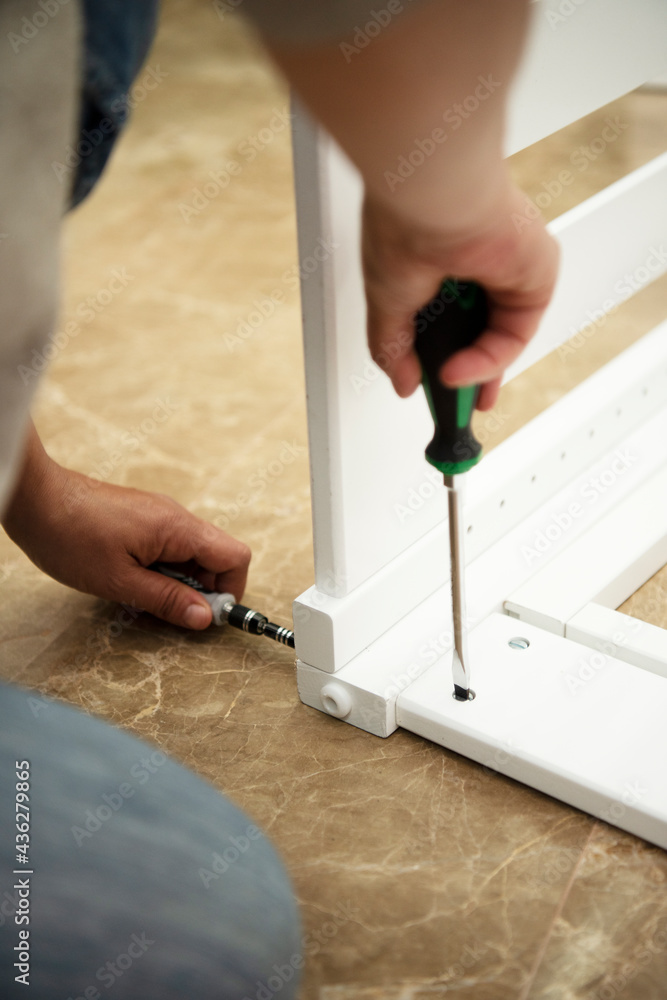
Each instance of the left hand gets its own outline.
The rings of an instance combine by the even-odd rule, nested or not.
[[[251,553],[246,545],[191,513],[168,496],[102,483],[60,466],[46,455],[34,430],[19,481],[3,521],[7,532],[37,566],[58,581],[76,589],[109,600],[126,603],[148,611],[173,624],[195,629],[203,629],[211,623],[211,609],[205,599],[190,587],[145,568],[155,561],[184,564],[183,571],[198,578],[209,589],[232,593],[238,602],[244,592]]]

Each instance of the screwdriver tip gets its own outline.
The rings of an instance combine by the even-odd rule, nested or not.
[[[454,696],[456,700],[461,701],[465,701],[469,700],[469,689],[464,688],[455,683],[454,688]]]

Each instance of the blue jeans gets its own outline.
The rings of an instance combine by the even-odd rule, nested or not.
[[[296,904],[286,872],[270,842],[249,818],[209,785],[144,742],[68,706],[16,687],[0,684],[0,995],[5,1000],[28,996],[41,1000],[100,1000],[113,985],[113,1000],[270,1000],[276,993],[281,1000],[293,1000],[303,961]]]
[[[83,23],[82,86],[81,91],[80,132],[77,151],[80,156],[71,194],[70,208],[78,205],[93,188],[104,168],[115,143],[127,120],[131,106],[131,87],[154,38],[160,0],[80,0]]]

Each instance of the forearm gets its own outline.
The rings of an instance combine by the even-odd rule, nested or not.
[[[50,482],[60,469],[46,453],[32,421],[30,422],[18,476],[10,500],[2,516],[2,525],[9,536],[33,559],[33,541],[40,542],[40,537],[35,538],[35,532],[39,537],[43,532],[36,529],[35,525],[34,508],[43,506],[43,497],[51,491]]]
[[[270,45],[274,57],[305,103],[336,139],[361,172],[370,195],[413,224],[457,236],[485,226],[496,205],[504,202],[509,184],[503,162],[502,143],[507,97],[523,44],[528,18],[527,0],[442,0],[407,8],[366,47],[357,52],[343,51],[339,42],[301,48]]]

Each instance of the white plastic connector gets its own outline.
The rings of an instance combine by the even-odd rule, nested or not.
[[[342,685],[334,681],[323,686],[320,693],[323,709],[329,714],[337,718],[345,718],[350,714],[352,707],[352,699],[347,689]]]

